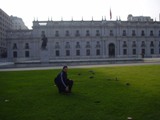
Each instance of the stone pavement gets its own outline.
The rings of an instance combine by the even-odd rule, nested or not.
[[[101,67],[109,67],[113,66],[111,67],[118,66],[132,66],[147,65],[151,65],[160,64],[160,58],[145,58],[143,62],[133,63],[123,63],[107,64],[102,64],[86,65],[70,65],[67,67],[72,68],[86,68]],[[3,66],[3,67],[4,68],[0,68],[0,71],[20,71],[24,70],[22,71],[27,70],[41,70],[56,69],[62,69],[63,66],[46,66],[48,67],[44,66],[28,67],[16,67],[18,68],[14,67],[10,68],[6,67],[6,69],[4,66],[9,65],[13,65],[15,63],[9,62],[5,62],[7,63],[0,63],[0,66]]]

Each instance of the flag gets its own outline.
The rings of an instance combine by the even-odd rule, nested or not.
[[[110,8],[110,21],[112,18],[112,13]]]

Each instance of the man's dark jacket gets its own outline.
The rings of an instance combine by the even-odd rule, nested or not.
[[[67,73],[63,71],[62,72],[58,74],[54,81],[55,81],[55,84],[59,87],[63,88],[64,90],[67,86],[67,81],[68,81],[67,77]]]

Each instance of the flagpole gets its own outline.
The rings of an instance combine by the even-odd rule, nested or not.
[[[110,9],[110,21],[112,19],[112,15],[111,8]]]

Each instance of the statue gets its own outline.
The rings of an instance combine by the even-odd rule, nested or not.
[[[44,50],[46,49],[47,44],[48,40],[47,37],[46,37],[44,32],[42,32],[42,40],[41,38],[42,42],[41,49]]]

